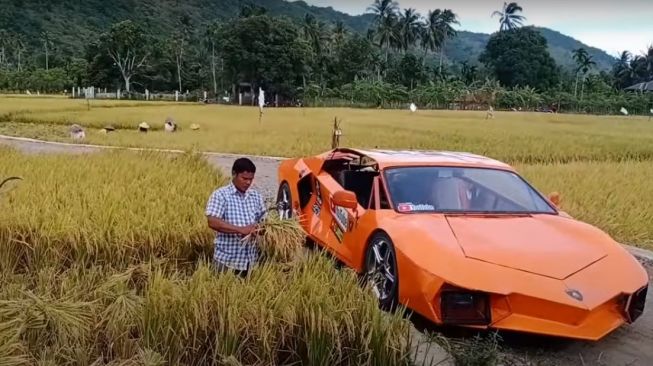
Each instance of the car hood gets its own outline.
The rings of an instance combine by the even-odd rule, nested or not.
[[[514,269],[561,280],[604,258],[608,253],[606,237],[590,226],[573,220],[553,215],[513,216],[511,217],[446,216],[446,219],[458,243],[466,257]]]

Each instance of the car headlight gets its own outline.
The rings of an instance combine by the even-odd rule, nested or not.
[[[461,289],[447,289],[441,291],[440,298],[441,319],[444,324],[488,325],[491,321],[490,302],[489,295],[486,293]]]

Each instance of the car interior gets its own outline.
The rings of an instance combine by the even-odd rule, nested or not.
[[[380,174],[373,163],[367,163],[363,161],[362,156],[357,159],[353,159],[349,157],[331,159],[326,161],[323,168],[330,175],[346,190],[354,192],[360,205],[365,208],[369,208],[370,200],[372,195],[374,178]]]

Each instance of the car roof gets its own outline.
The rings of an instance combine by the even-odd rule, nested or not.
[[[466,152],[440,151],[416,150],[396,150],[374,149],[369,150],[359,149],[339,149],[344,152],[347,150],[363,155],[375,161],[381,169],[394,166],[440,165],[449,166],[464,166],[473,167],[494,168],[506,170],[514,170],[511,166],[503,162],[488,157]]]

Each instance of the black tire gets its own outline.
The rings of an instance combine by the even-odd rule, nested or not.
[[[364,267],[363,280],[365,284],[369,283],[378,299],[380,307],[385,310],[391,311],[396,309],[398,305],[398,297],[399,281],[396,258],[396,254],[392,240],[385,232],[378,232],[372,236],[367,246],[365,254],[365,263]],[[386,266],[380,271],[378,259],[376,259],[375,248],[383,259]],[[387,282],[391,279],[387,275],[381,276],[382,272],[390,274],[394,280],[391,285]],[[384,283],[379,283],[384,279]]]
[[[279,187],[276,200],[277,211],[279,214],[280,218],[285,219],[289,219],[293,217],[293,207],[292,194],[289,186],[287,182],[283,182]],[[282,211],[287,212],[287,216],[282,217]]]

